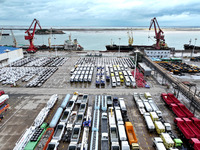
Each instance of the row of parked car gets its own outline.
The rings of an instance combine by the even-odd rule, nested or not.
[[[91,83],[92,82],[92,78],[94,70],[94,66],[90,65],[83,65],[79,66],[75,66],[75,68],[74,68],[70,71],[71,75],[70,80],[71,83],[76,82],[87,82]]]
[[[67,59],[68,58],[60,57],[50,57],[52,58],[44,57],[26,57],[11,63],[11,67],[20,67],[24,66],[29,67],[55,67],[62,66],[65,62]]]
[[[99,66],[114,65],[121,65],[121,66],[125,65],[129,67],[130,68],[134,68],[134,64],[132,58],[122,58],[106,57],[81,57],[83,58],[79,58],[77,62],[76,61],[75,65],[85,65],[87,64],[96,66],[101,65]]]
[[[37,76],[26,85],[26,87],[41,87],[54,73],[59,69],[56,67],[52,67],[50,68],[46,68],[42,71],[40,72],[38,76]]]

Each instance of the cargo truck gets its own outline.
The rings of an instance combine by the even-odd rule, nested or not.
[[[111,150],[120,150],[120,147],[119,142],[111,142]]]
[[[148,130],[150,131],[148,132],[153,132],[155,130],[155,126],[151,118],[149,113],[144,113],[145,122],[146,122]]]
[[[108,137],[108,133],[102,133],[101,140],[101,150],[109,150]]]
[[[56,141],[60,141],[64,132],[65,127],[65,123],[64,122],[60,122],[56,127],[53,137],[53,139],[58,140]]]
[[[152,112],[152,107],[150,105],[148,101],[143,101],[145,108],[147,112]]]
[[[200,130],[199,130],[197,126],[196,128],[196,126],[191,120],[187,118],[183,118],[183,119],[187,125],[193,132],[194,133],[196,138],[200,139]]]
[[[186,114],[188,118],[194,117],[194,114],[189,111],[184,104],[180,103],[176,104],[181,108],[182,111]]]
[[[127,133],[129,143],[131,146],[132,150],[139,150],[140,148],[138,142],[137,144],[138,141],[134,131],[133,126],[131,122],[125,122],[126,133]]]
[[[102,113],[101,120],[101,133],[103,134],[104,133],[108,133],[108,125],[107,127],[108,122],[107,113]]]
[[[166,150],[165,145],[164,147],[163,140],[159,137],[154,137],[153,140],[153,145],[156,149],[157,150]]]
[[[150,112],[150,116],[153,122],[154,121],[158,121],[159,119],[159,118],[156,112]]]
[[[190,139],[195,137],[195,135],[191,130],[181,118],[175,118],[174,121],[177,125],[178,129],[182,132],[186,139]]]
[[[57,150],[59,143],[57,140],[53,139],[52,139],[50,143],[48,145],[46,150]]]
[[[75,125],[73,129],[71,138],[71,142],[78,142],[80,135],[81,129],[81,125]]]
[[[121,141],[121,150],[130,150],[130,145],[129,147],[128,141]]]
[[[119,137],[120,141],[126,141],[127,139],[127,138],[125,130],[124,125],[118,125],[118,127]]]
[[[160,134],[164,132],[165,132],[165,127],[162,123],[161,121],[156,121],[154,122],[157,133]]]
[[[110,107],[113,105],[112,98],[110,95],[108,95],[104,97],[106,98],[104,99],[107,99],[107,106]]]
[[[175,147],[174,146],[174,142],[168,133],[161,133],[161,135],[160,136],[163,141],[164,144],[167,149]]]
[[[119,138],[118,137],[118,131],[116,125],[110,125],[110,141],[113,142],[118,142]]]

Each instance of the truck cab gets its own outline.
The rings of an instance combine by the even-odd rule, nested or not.
[[[166,150],[165,145],[164,147],[163,140],[159,137],[154,137],[153,140],[153,145],[156,149],[157,150]]]
[[[138,143],[132,143],[131,147],[132,149],[133,150],[139,150],[140,148]]]

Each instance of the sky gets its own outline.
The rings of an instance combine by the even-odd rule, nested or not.
[[[90,26],[99,27],[120,27],[143,26],[149,26],[150,20],[154,17],[156,17],[161,27],[162,26],[200,26],[200,0],[35,0],[37,1],[29,0],[0,0],[0,26],[9,25],[25,26],[29,26],[34,18],[39,19],[41,26],[62,26],[79,27],[81,26],[86,27]]]

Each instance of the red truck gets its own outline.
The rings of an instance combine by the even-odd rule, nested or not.
[[[194,117],[191,118],[191,119],[198,128],[200,129],[200,119],[198,119]]]
[[[172,103],[177,103],[175,104],[182,103],[171,93],[169,93],[167,94],[169,98],[174,102]]]
[[[196,138],[200,139],[200,131],[192,121],[188,118],[183,118],[183,119],[187,125],[193,132],[194,133]]]
[[[176,104],[181,108],[182,111],[186,114],[188,118],[194,117],[194,115],[191,111],[190,113],[190,109],[189,111],[184,104],[180,103]]]
[[[191,140],[189,142],[191,146],[192,146],[194,150],[200,150],[200,141],[196,138],[191,138]]]
[[[187,115],[179,108],[177,104],[171,104],[170,107],[172,107],[173,112],[175,113],[177,117],[184,118],[182,117],[187,117]]]
[[[171,105],[169,104],[173,103],[173,100],[169,98],[169,97],[166,93],[162,93],[161,96],[163,100],[164,100],[167,105]]]
[[[187,125],[181,118],[175,118],[174,121],[177,125],[177,126],[183,134],[184,135],[186,139],[190,139],[195,137],[195,135],[192,131]]]

